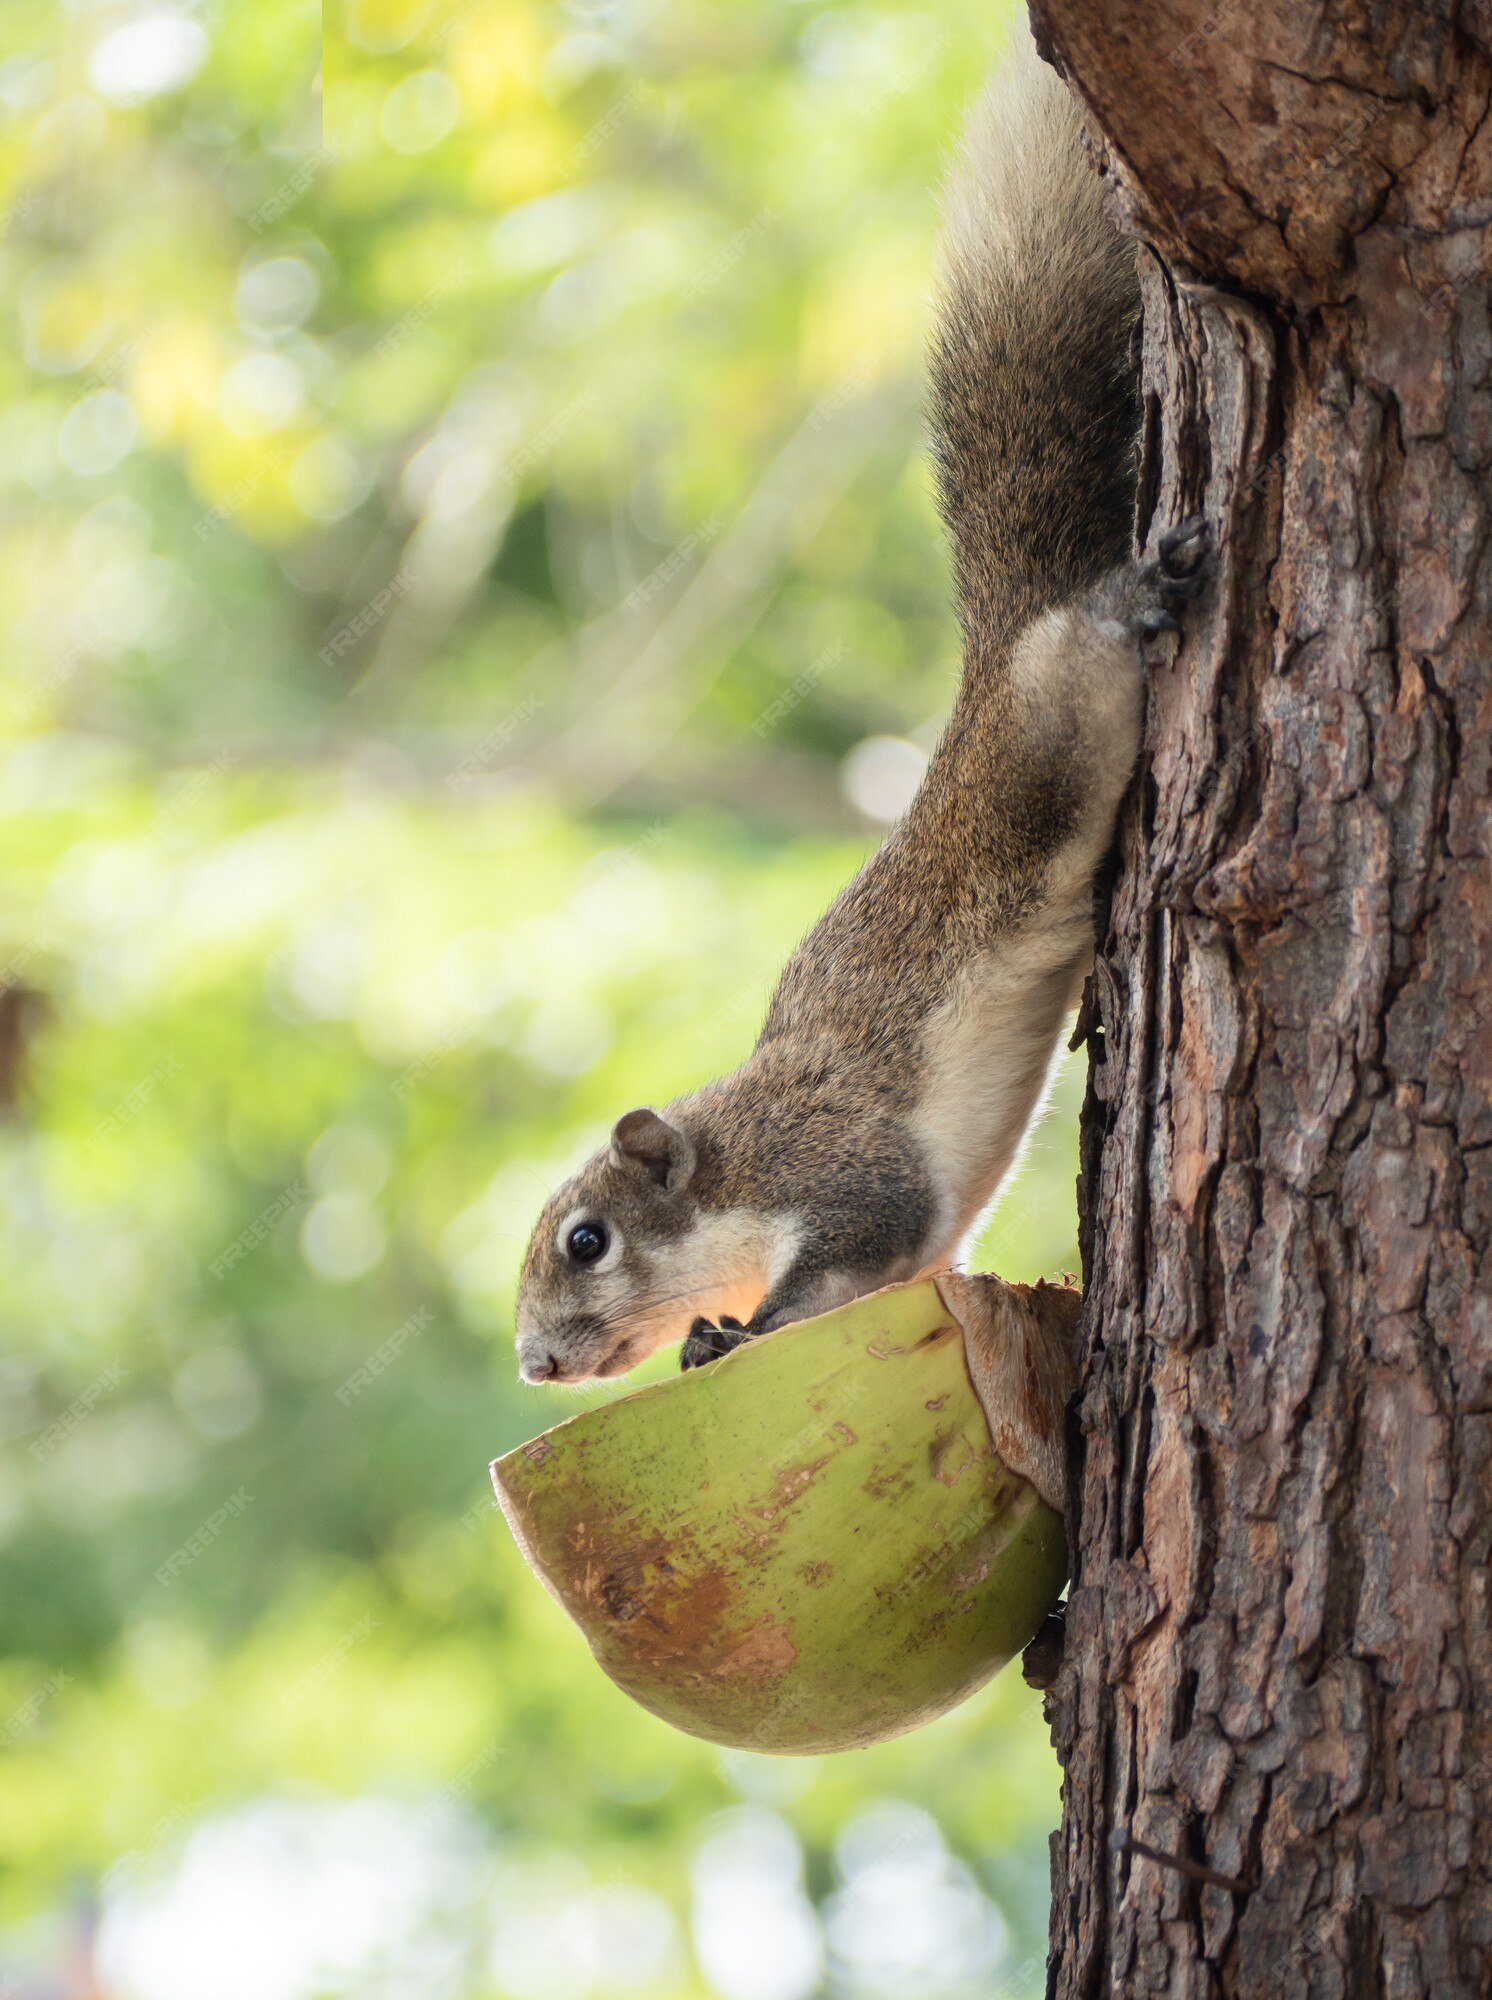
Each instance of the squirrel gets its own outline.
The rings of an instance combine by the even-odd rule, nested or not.
[[[953,712],[907,813],[786,964],[754,1050],[736,1071],[664,1105],[627,1111],[601,1149],[545,1205],[520,1270],[516,1319],[522,1379],[568,1383],[617,1375],[683,1334],[682,1366],[699,1366],[755,1336],[954,1262],[1014,1162],[1094,952],[1095,884],[1139,750],[1147,643],[1179,629],[1176,613],[1208,574],[1210,533],[1197,517],[1164,534],[1152,559],[1131,560],[1139,413],[1133,342],[1140,314],[1134,247],[1108,220],[1069,91],[1024,37],[975,109],[947,193],[930,376],[934,463],[952,549],[963,667]]]

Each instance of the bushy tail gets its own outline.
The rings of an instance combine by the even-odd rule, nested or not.
[[[1075,101],[1022,31],[971,118],[947,191],[938,318],[931,366],[933,442],[943,513],[952,538],[968,677],[996,665],[1021,627],[1127,557],[1132,529],[1137,389],[1130,347],[1139,307],[1133,243],[1119,235],[1102,211],[1100,179],[1083,154]]]

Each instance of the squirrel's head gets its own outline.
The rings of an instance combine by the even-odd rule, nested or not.
[[[554,1193],[538,1220],[520,1272],[516,1315],[520,1372],[525,1381],[573,1382],[623,1373],[664,1343],[686,1331],[694,1309],[681,1288],[680,1246],[694,1225],[696,1209],[690,1189],[696,1150],[684,1130],[651,1109],[636,1109],[618,1120],[609,1143]]]

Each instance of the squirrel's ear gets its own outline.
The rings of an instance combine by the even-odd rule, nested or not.
[[[695,1163],[695,1150],[687,1135],[651,1109],[641,1108],[626,1113],[614,1127],[612,1138],[613,1152],[618,1164],[642,1171],[658,1186],[675,1192],[688,1180]]]

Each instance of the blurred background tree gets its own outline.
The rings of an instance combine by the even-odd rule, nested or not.
[[[663,1099],[742,1057],[783,956],[900,808],[948,702],[958,655],[917,417],[939,162],[992,51],[990,6],[640,0],[341,0],[324,21],[308,0],[12,0],[0,17],[0,261],[15,308],[0,329],[5,877],[0,914],[0,1759],[0,1992],[148,2000],[316,2000],[316,1996],[945,1996],[1040,1992],[1055,1776],[1037,1706],[1012,1674],[942,1724],[875,1752],[815,1764],[716,1754],[628,1706],[522,1567],[490,1502],[485,1462],[578,1405],[517,1384],[509,1341],[514,1262],[543,1191],[630,1102]],[[1074,1267],[1072,1073],[985,1240],[982,1261],[1022,1278]]]

